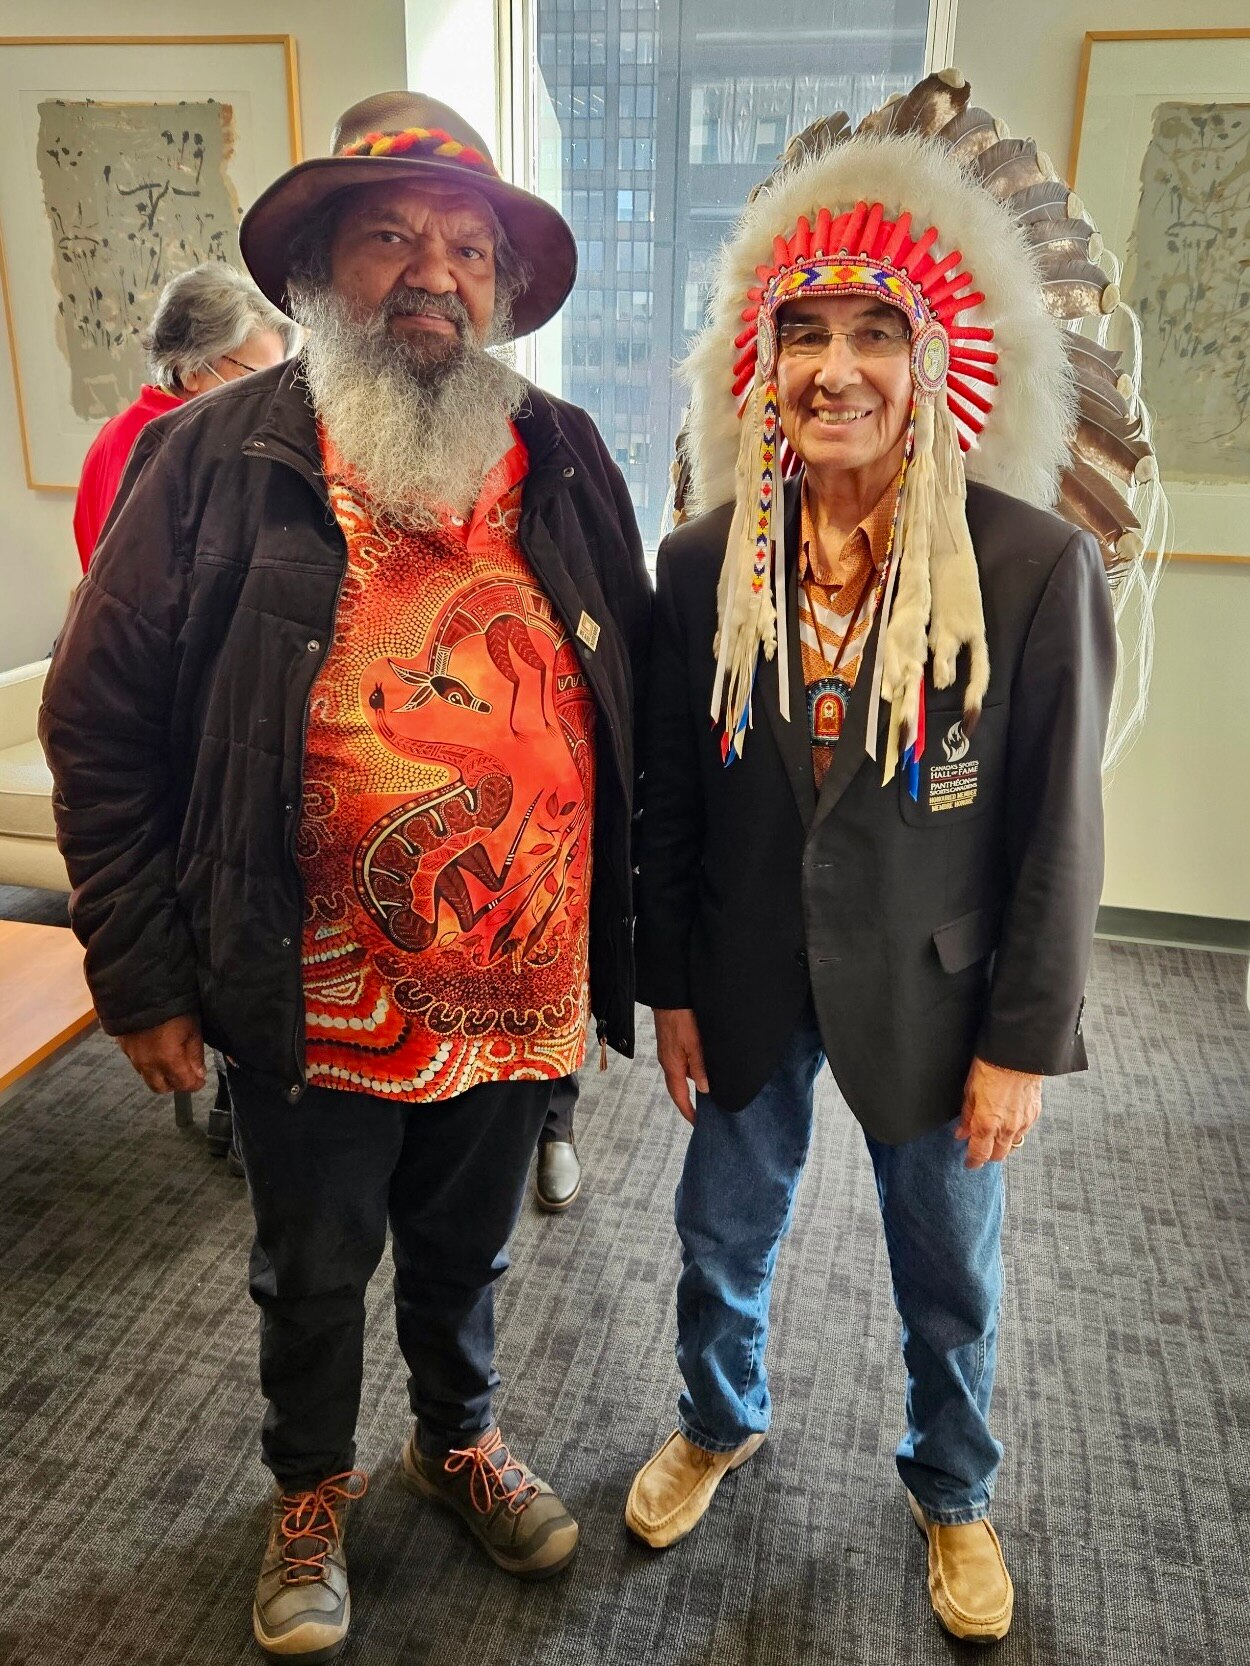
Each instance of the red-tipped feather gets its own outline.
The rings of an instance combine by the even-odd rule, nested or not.
[[[753,369],[757,356],[757,350],[754,340],[734,363],[733,371],[736,378],[749,368]]]
[[[961,250],[954,250],[932,266],[926,271],[923,281],[919,284],[922,290],[931,301],[937,298],[935,291],[944,286],[944,281],[958,266],[962,258]]]
[[[936,227],[929,227],[914,245],[907,257],[902,263],[902,269],[910,275],[914,276],[919,265],[928,255],[928,251],[937,238],[938,234]]]
[[[753,323],[757,318],[760,310],[758,305],[750,305],[741,312],[740,316],[743,321],[747,323]]]
[[[771,279],[775,276],[775,268],[763,265],[760,265],[755,268],[755,275],[765,287]]]
[[[732,386],[732,391],[735,398],[740,397],[753,381],[755,372],[753,367],[740,373],[736,376]]]
[[[746,328],[742,331],[734,339],[734,345],[735,349],[740,349],[746,346],[749,342],[753,342],[757,334],[756,326],[752,325]]]
[[[829,234],[825,249],[826,254],[832,254],[841,249],[845,232],[852,218],[851,213],[844,213],[831,221]]]
[[[762,301],[764,292],[762,288],[757,286],[752,286],[746,293],[746,299],[750,302],[759,303]]]
[[[969,294],[950,298],[936,309],[938,315],[944,322],[962,312],[981,304],[985,299],[985,295],[981,292],[973,292]]]
[[[796,260],[806,260],[811,252],[812,229],[807,216],[800,216],[798,221],[795,235],[791,245]]]
[[[789,245],[784,237],[777,235],[773,241],[773,257],[775,267],[780,268],[789,263],[790,257]]]
[[[952,362],[965,365],[973,363],[982,364],[994,364],[998,362],[999,356],[996,352],[964,347],[952,353]]]
[[[961,451],[966,452],[970,451],[972,447],[972,442],[970,438],[957,428],[957,438]]]
[[[937,284],[930,290],[926,287],[926,292],[930,305],[935,308],[962,289],[968,288],[974,281],[971,274],[965,270]]]
[[[948,388],[966,400],[977,410],[985,414],[991,413],[993,408],[992,404],[960,378],[952,375],[948,375],[947,382]]]
[[[963,326],[956,329],[948,329],[948,336],[953,341],[974,341],[989,342],[994,339],[994,333],[992,329],[986,327],[970,326]]]
[[[947,392],[947,401],[951,412],[964,427],[979,435],[983,429],[982,421]]]
[[[963,354],[952,354],[951,367],[956,373],[983,384],[991,386],[999,386],[999,380],[993,372],[981,365],[968,361]]]
[[[883,205],[879,203],[872,204],[860,238],[860,248],[872,258],[875,254],[875,249],[878,242],[883,214]]]
[[[860,200],[850,215],[850,219],[837,244],[838,249],[844,249],[851,255],[860,253],[861,236],[869,211],[868,205]]]
[[[821,256],[829,253],[829,242],[832,217],[828,210],[822,208],[818,214],[816,224],[812,236],[812,255]]]
[[[910,229],[911,223],[910,214],[905,211],[894,224],[880,257],[897,267],[905,249],[910,250]]]

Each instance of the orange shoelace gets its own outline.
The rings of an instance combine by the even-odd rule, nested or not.
[[[472,1472],[469,1479],[470,1500],[478,1513],[489,1514],[497,1500],[503,1500],[512,1513],[519,1514],[540,1491],[539,1485],[527,1477],[523,1466],[515,1461],[504,1443],[500,1429],[496,1427],[481,1444],[464,1449],[452,1449],[443,1466],[448,1474],[455,1474],[468,1467]],[[511,1471],[518,1479],[509,1483],[508,1476]],[[491,1462],[492,1457],[498,1457],[498,1463]]]
[[[280,1497],[283,1514],[280,1525],[284,1566],[282,1577],[284,1584],[318,1583],[325,1578],[325,1557],[340,1541],[340,1524],[336,1507],[363,1497],[368,1485],[367,1475],[354,1470],[326,1478],[313,1490]],[[295,1554],[300,1541],[308,1541],[316,1547],[306,1554]]]

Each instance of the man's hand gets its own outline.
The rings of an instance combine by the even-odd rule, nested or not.
[[[1002,1161],[1033,1125],[1041,1111],[1041,1077],[1013,1071],[974,1058],[965,1086],[962,1109],[955,1138],[968,1140],[965,1168],[975,1169],[990,1161]]]
[[[204,1050],[199,1019],[194,1015],[181,1015],[152,1028],[117,1037],[120,1047],[150,1089],[155,1093],[192,1092],[204,1086],[205,1078]]]
[[[708,1087],[697,1020],[692,1009],[653,1009],[657,1043],[657,1053],[670,1097],[682,1116],[692,1125],[695,1120],[695,1109],[687,1082],[692,1079],[697,1090],[706,1094]]]

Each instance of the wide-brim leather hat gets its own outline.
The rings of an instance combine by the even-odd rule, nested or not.
[[[472,190],[490,203],[512,245],[532,274],[512,305],[513,334],[520,337],[538,328],[560,310],[572,287],[577,271],[576,243],[569,225],[550,203],[501,179],[482,137],[450,107],[421,93],[392,92],[376,94],[353,106],[340,117],[331,139],[332,154],[300,163],[281,176],[253,203],[238,228],[241,252],[256,285],[277,307],[285,307],[290,252],[296,233],[330,197],[346,190],[391,179],[399,183],[437,182]]]

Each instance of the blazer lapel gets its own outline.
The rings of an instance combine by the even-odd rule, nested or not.
[[[785,600],[789,654],[788,666],[790,718],[787,722],[780,713],[778,664],[759,658],[755,679],[754,698],[765,711],[792,786],[805,829],[810,826],[817,806],[807,710],[807,704],[798,634],[797,584],[798,551],[801,523],[801,484],[797,479],[785,485],[785,525],[786,533]]]

